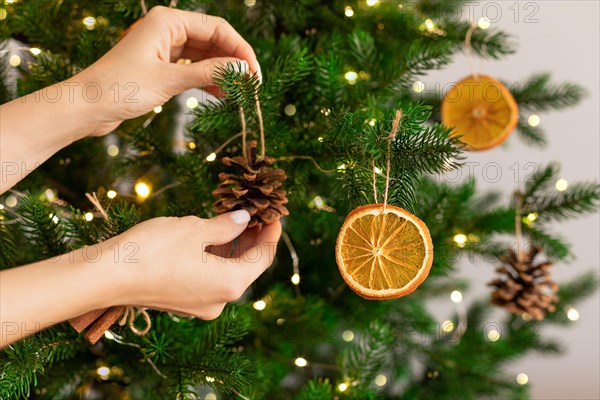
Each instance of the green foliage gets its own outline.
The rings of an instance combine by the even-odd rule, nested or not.
[[[579,104],[586,94],[584,90],[581,86],[568,82],[557,84],[550,83],[551,75],[547,73],[532,76],[523,84],[515,85],[515,87],[511,87],[511,92],[520,107],[532,112],[540,112],[554,110],[559,110]]]
[[[54,209],[43,202],[34,196],[28,196],[21,199],[19,206],[19,214],[22,219],[22,226],[27,236],[28,241],[37,254],[42,258],[64,254],[68,249],[65,240],[65,233],[63,228],[59,222],[60,218]]]

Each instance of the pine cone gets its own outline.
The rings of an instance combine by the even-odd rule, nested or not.
[[[218,214],[243,209],[249,212],[251,219],[247,227],[261,226],[263,224],[269,224],[278,220],[283,216],[289,215],[288,209],[282,205],[288,203],[285,190],[278,189],[287,177],[283,170],[270,167],[274,162],[273,158],[266,156],[262,159],[257,160],[257,141],[250,141],[247,153],[250,160],[246,160],[241,156],[222,158],[223,165],[235,167],[241,171],[237,174],[223,172],[218,175],[221,182],[218,188],[213,191],[212,195],[218,199],[215,205]]]
[[[522,255],[522,261],[518,260],[515,251],[511,249],[505,255],[500,257],[500,261],[505,264],[496,270],[502,276],[491,281],[488,285],[494,287],[491,302],[506,309],[512,313],[521,315],[526,314],[537,320],[543,320],[547,312],[555,312],[555,304],[559,300],[556,294],[559,286],[550,278],[549,269],[553,265],[549,262],[538,262],[534,261],[536,255],[540,252],[541,248],[533,244],[530,249]]]

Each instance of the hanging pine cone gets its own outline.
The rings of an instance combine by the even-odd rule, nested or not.
[[[522,260],[518,260],[516,253],[511,248],[506,255],[500,257],[500,260],[504,265],[495,270],[503,276],[493,280],[487,285],[495,287],[492,293],[492,303],[506,309],[512,313],[521,315],[525,313],[537,320],[543,320],[547,312],[555,312],[554,304],[559,300],[556,294],[559,286],[550,278],[549,269],[553,265],[549,262],[535,262],[535,257],[542,249],[535,245],[531,245],[530,249],[522,254]]]
[[[277,221],[283,216],[289,215],[287,208],[282,205],[288,203],[285,190],[278,189],[287,177],[283,170],[270,167],[274,162],[273,158],[266,156],[262,159],[257,159],[257,141],[250,141],[247,153],[249,159],[245,160],[242,156],[222,158],[223,165],[235,167],[241,171],[237,174],[223,172],[219,174],[220,184],[218,188],[213,191],[212,195],[218,199],[215,205],[218,214],[243,209],[248,211],[251,217],[248,227],[259,226]]]

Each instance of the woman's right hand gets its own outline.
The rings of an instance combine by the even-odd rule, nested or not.
[[[107,262],[112,270],[104,272],[113,274],[120,282],[118,293],[110,305],[135,305],[193,315],[199,318],[209,320],[219,316],[227,302],[238,299],[250,284],[270,266],[274,259],[276,248],[281,232],[281,226],[279,222],[264,226],[262,230],[252,229],[245,231],[250,217],[246,211],[240,210],[209,219],[201,219],[194,216],[179,217],[161,217],[142,222],[124,233],[101,243],[102,252],[112,257],[117,249],[129,256]],[[232,241],[241,235],[232,246]]]

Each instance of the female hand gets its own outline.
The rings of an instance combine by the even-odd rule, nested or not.
[[[122,234],[102,243],[103,253],[110,256],[114,253],[108,249],[122,248],[127,244],[133,243],[137,251],[128,262],[110,263],[111,273],[125,283],[121,288],[121,293],[113,301],[115,306],[131,304],[192,315],[204,319],[213,319],[219,316],[227,302],[238,299],[246,289],[273,261],[281,229],[279,222],[264,226],[262,230],[253,229],[245,231],[250,217],[246,211],[241,210],[219,216],[212,219],[202,219],[192,216],[155,218],[139,224]],[[233,248],[231,242],[241,234],[242,235]]]
[[[73,78],[95,102],[90,102],[88,109],[93,126],[91,135],[103,135],[114,129],[124,120],[140,116],[163,104],[175,95],[192,88],[203,87],[211,91],[214,74],[218,67],[231,63],[235,66],[240,65],[243,72],[256,73],[262,81],[260,67],[253,49],[228,22],[219,17],[158,6],[153,8],[128,34],[100,59]],[[190,64],[176,64],[180,58],[196,61]]]

